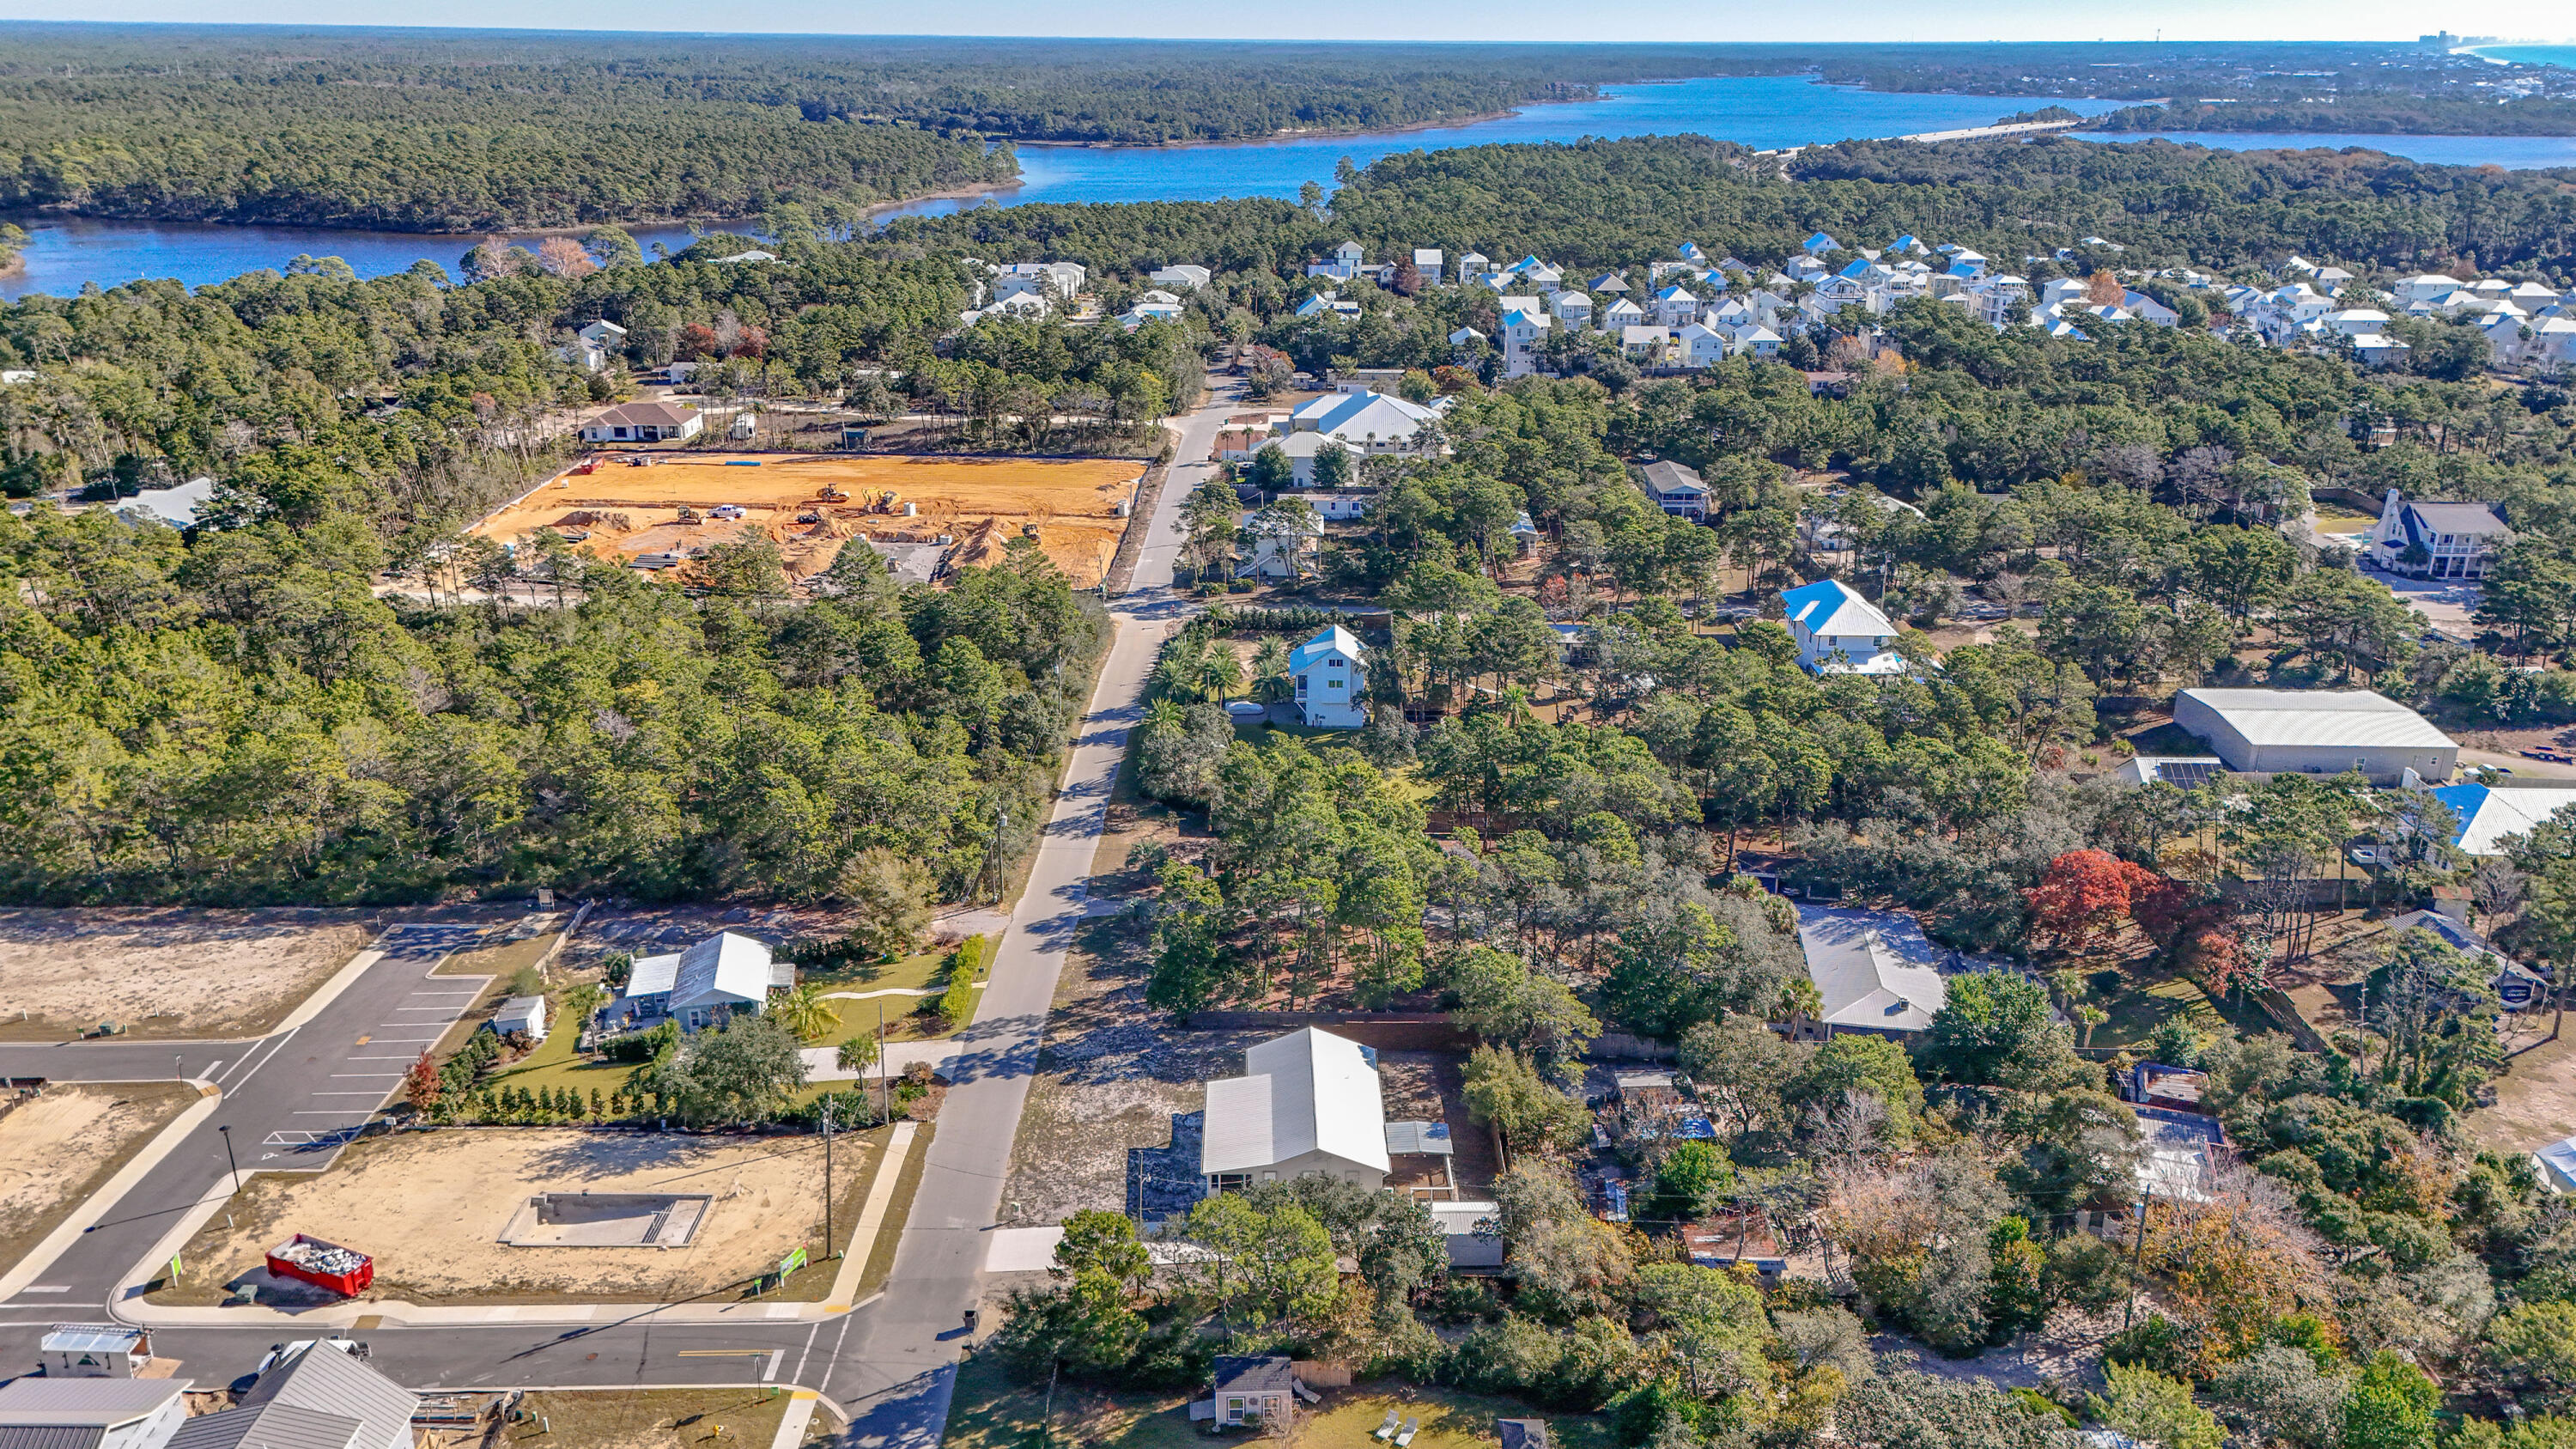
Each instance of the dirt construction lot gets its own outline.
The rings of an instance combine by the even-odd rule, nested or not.
[[[513,543],[544,527],[588,533],[579,543],[601,556],[629,559],[764,535],[777,543],[791,574],[801,578],[826,569],[850,539],[926,543],[948,536],[951,567],[997,563],[1008,541],[1034,525],[1041,546],[1078,587],[1096,586],[1104,576],[1126,524],[1116,509],[1132,500],[1146,465],[1137,461],[875,456],[809,458],[670,454],[643,468],[607,460],[589,475],[567,475],[477,524],[473,532]],[[720,506],[739,507],[745,516],[718,519],[710,511]],[[677,521],[684,505],[703,516],[697,524]],[[827,487],[848,495],[842,502],[819,499]]]
[[[256,1035],[266,1031],[367,944],[373,933],[364,912],[311,910],[258,911],[114,909],[58,910],[0,910],[0,1040],[58,1040],[112,1020],[138,1035],[165,1037]]]
[[[706,1293],[724,1297],[799,1246],[821,1245],[823,1146],[815,1137],[752,1140],[548,1129],[495,1129],[405,1133],[359,1142],[324,1174],[255,1176],[225,1215],[213,1217],[184,1251],[188,1282],[158,1295],[161,1302],[218,1302],[234,1282],[258,1283],[264,1303],[301,1289],[269,1287],[264,1250],[298,1231],[373,1254],[377,1280],[365,1297],[413,1302],[679,1301]],[[496,1241],[519,1206],[534,1192],[705,1193],[715,1197],[686,1247],[511,1247]],[[836,1188],[859,1181],[869,1162],[868,1150],[845,1136],[835,1152]]]
[[[56,1086],[0,1117],[0,1269],[16,1263],[80,1201],[128,1161],[134,1152],[199,1096],[195,1089],[176,1083]]]

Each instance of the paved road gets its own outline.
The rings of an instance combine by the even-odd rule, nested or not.
[[[962,1041],[958,1085],[949,1092],[885,1295],[857,1332],[845,1370],[864,1386],[864,1403],[840,1400],[855,1413],[851,1444],[915,1449],[936,1442],[945,1418],[954,1364],[963,1340],[963,1311],[980,1300],[982,1269],[1043,1029],[1067,949],[1083,918],[1088,878],[1129,729],[1142,712],[1142,692],[1163,640],[1189,607],[1170,594],[1181,539],[1180,504],[1212,471],[1207,460],[1225,414],[1240,406],[1231,380],[1224,380],[1207,404],[1181,421],[1175,459],[1140,551],[1131,593],[1113,607],[1117,638],[1095,690],[1026,889],[1015,909],[977,1015]]]
[[[1160,642],[1191,607],[1171,595],[1181,502],[1211,471],[1206,459],[1224,415],[1239,406],[1229,382],[1205,407],[1181,420],[1176,462],[1139,556],[1133,592],[1114,607],[1117,635],[1074,748],[1026,890],[1014,911],[976,1020],[962,1037],[957,1072],[884,1295],[845,1317],[823,1322],[713,1324],[636,1317],[588,1325],[532,1324],[362,1330],[377,1366],[413,1388],[774,1382],[815,1387],[855,1416],[850,1444],[926,1449],[940,1438],[967,1305],[978,1302],[985,1252],[1058,972],[1079,919],[1107,799]],[[116,1286],[191,1206],[225,1185],[224,1125],[245,1169],[319,1170],[399,1083],[403,1067],[472,1001],[478,980],[426,974],[460,939],[452,928],[404,926],[377,943],[385,955],[306,1024],[256,1041],[0,1046],[0,1073],[70,1080],[211,1079],[224,1088],[224,1102],[33,1287],[0,1304],[0,1374],[33,1361],[36,1339],[50,1322],[107,1317]],[[155,1346],[202,1383],[230,1380],[284,1335],[272,1327],[155,1329]]]

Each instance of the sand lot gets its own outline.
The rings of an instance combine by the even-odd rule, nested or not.
[[[106,1021],[119,1022],[135,1035],[162,1037],[248,1035],[264,1032],[368,943],[374,933],[365,912],[315,910],[0,909],[0,1039],[57,1040]]]
[[[587,531],[581,544],[601,556],[626,559],[763,535],[777,542],[792,574],[800,578],[825,569],[852,539],[922,543],[949,536],[953,566],[996,563],[1008,541],[1033,525],[1046,552],[1081,588],[1098,585],[1127,524],[1116,508],[1131,501],[1147,466],[1140,461],[876,456],[812,458],[682,454],[639,468],[608,460],[588,475],[568,475],[479,523],[473,532],[511,543],[543,528]],[[746,517],[678,523],[683,505],[704,514],[721,505],[740,506]],[[817,501],[826,486],[848,494],[846,502]]]
[[[544,1129],[496,1129],[403,1133],[354,1144],[326,1173],[256,1176],[230,1209],[234,1228],[214,1217],[184,1251],[191,1277],[171,1301],[215,1301],[223,1285],[248,1277],[271,1299],[264,1250],[299,1231],[372,1254],[378,1275],[368,1298],[414,1302],[675,1301],[710,1292],[722,1297],[797,1247],[821,1244],[823,1148],[817,1138],[736,1139]],[[538,1192],[708,1193],[716,1196],[687,1247],[509,1247],[496,1240],[526,1196]],[[836,1190],[860,1182],[873,1156],[858,1138],[843,1136],[835,1153]]]
[[[122,1085],[60,1085],[0,1116],[0,1269],[17,1262],[85,1196],[125,1163],[133,1152],[199,1096],[193,1088],[171,1083]]]

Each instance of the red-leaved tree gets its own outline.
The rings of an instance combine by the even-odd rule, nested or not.
[[[2060,949],[2080,949],[2097,933],[2112,929],[2132,912],[2133,900],[2141,888],[2154,890],[2162,879],[2139,866],[2099,849],[2082,849],[2061,854],[2051,862],[2040,885],[2022,892],[2038,926],[2051,934]]]
[[[426,1113],[438,1103],[443,1093],[443,1085],[437,1065],[433,1062],[429,1052],[425,1049],[407,1072],[404,1091],[406,1100],[419,1112]]]

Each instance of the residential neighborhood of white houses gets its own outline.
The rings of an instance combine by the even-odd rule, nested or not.
[[[1350,1449],[2576,1449],[2576,454],[2576,188],[2387,159],[2086,142],[2040,111],[1972,135],[1767,152],[1683,137],[1397,153],[1313,196],[901,215],[799,200],[649,262],[629,234],[478,244],[461,277],[324,268],[0,303],[0,897],[0,1449],[1156,1449],[1251,1437]],[[945,133],[834,117],[822,138],[947,148]],[[2177,195],[2240,207],[2241,248]]]

